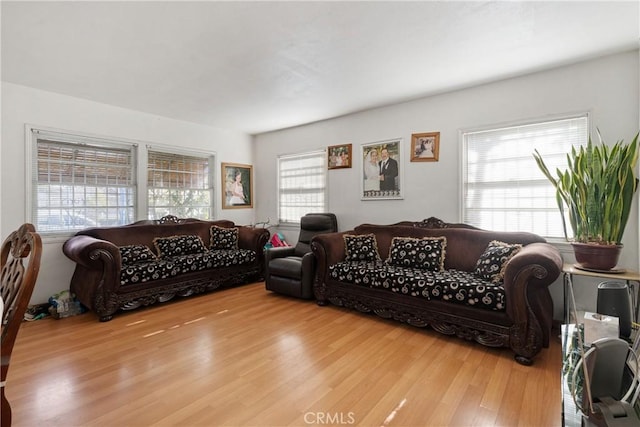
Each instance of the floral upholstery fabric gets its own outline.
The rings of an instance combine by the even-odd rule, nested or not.
[[[509,260],[520,251],[523,245],[517,244],[509,244],[495,240],[490,242],[482,255],[477,262],[474,272],[480,278],[496,283],[502,283],[504,276],[506,265]]]
[[[420,239],[416,238],[402,237],[394,237],[392,240],[387,263],[392,265],[417,268],[435,271],[440,271],[444,270],[444,263],[446,247],[446,237],[429,237]]]
[[[210,235],[211,241],[210,250],[223,249],[238,249],[238,235],[239,233],[238,228],[227,228],[216,226],[212,226],[210,230]]]
[[[340,282],[395,292],[429,300],[440,300],[498,311],[505,311],[505,295],[503,287],[480,278],[471,272],[455,270],[436,271],[391,265],[381,261],[369,262],[346,261],[329,266],[329,274],[332,279]]]
[[[155,261],[149,262],[145,262],[124,266],[121,271],[120,281],[121,285],[136,284],[178,276],[178,275],[202,270],[233,266],[253,263],[256,259],[256,255],[255,251],[243,249],[238,249],[234,250],[224,250],[206,251],[203,253],[178,256],[174,257],[160,258]]]
[[[163,258],[184,255],[203,253],[207,251],[200,237],[196,235],[179,235],[175,236],[158,238],[154,238],[154,244],[157,250],[159,257]]]
[[[343,236],[345,244],[346,261],[375,261],[380,260],[380,258],[377,246],[377,242],[374,234],[354,235],[349,235],[347,234]]]
[[[118,248],[121,256],[122,264],[124,265],[128,265],[141,262],[145,262],[155,260],[156,258],[155,254],[145,245],[128,245],[126,246],[122,246]]]

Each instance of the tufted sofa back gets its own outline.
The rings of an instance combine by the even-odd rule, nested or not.
[[[137,244],[143,244],[155,251],[155,247],[153,243],[154,238],[159,237],[168,237],[178,235],[196,235],[200,236],[205,246],[209,248],[210,242],[210,230],[211,226],[216,225],[220,227],[234,227],[234,223],[228,220],[208,221],[204,221],[196,220],[177,224],[173,223],[159,224],[150,224],[140,223],[116,227],[111,227],[91,228],[80,231],[75,235],[85,235],[111,242],[117,246],[121,246]]]
[[[384,225],[362,224],[354,228],[355,234],[366,234],[373,233],[376,237],[379,255],[383,260],[387,258],[393,237],[411,237],[415,238],[444,236],[447,240],[445,259],[445,269],[453,269],[471,271],[475,268],[476,263],[491,240],[497,240],[507,243],[517,243],[525,245],[538,242],[547,242],[543,238],[533,233],[521,232],[499,232],[475,229],[459,228],[430,229],[392,225]]]

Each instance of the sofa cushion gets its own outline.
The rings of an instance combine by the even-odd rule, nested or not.
[[[493,283],[502,283],[504,276],[504,272],[507,262],[522,249],[522,244],[509,244],[496,240],[492,240],[487,246],[485,250],[478,260],[475,267],[474,274],[483,279],[491,281]]]
[[[369,262],[346,261],[329,266],[329,272],[331,279],[339,282],[383,290],[429,300],[439,300],[497,311],[505,311],[505,295],[503,287],[478,277],[471,272],[455,270],[432,271],[421,269],[391,265],[381,261]]]
[[[380,260],[379,252],[378,251],[376,238],[374,234],[354,235],[345,234],[343,237],[344,238],[345,246],[346,261],[376,261]]]
[[[158,256],[163,258],[175,256],[203,253],[207,250],[203,243],[201,238],[197,235],[175,235],[177,236],[165,237],[156,237],[153,241],[158,253]]]
[[[428,237],[422,238],[400,237],[394,237],[392,240],[387,261],[388,264],[400,266],[417,268],[435,271],[440,271],[444,270],[444,263],[446,248],[446,237]]]
[[[207,251],[202,253],[161,258],[155,260],[150,262],[143,262],[123,267],[121,271],[120,281],[121,285],[136,284],[173,277],[183,274],[210,269],[229,267],[253,263],[256,259],[256,252],[251,250],[243,249],[235,250],[223,250]]]
[[[245,249],[236,249],[234,250],[213,250],[208,253],[212,258],[214,267],[229,267],[246,264],[250,264],[256,261],[256,251]]]
[[[213,225],[210,230],[210,250],[225,249],[238,249],[238,239],[239,231],[237,227],[229,228],[220,227]]]
[[[127,265],[142,262],[146,262],[151,261],[156,259],[155,254],[145,245],[129,245],[118,247],[121,257],[122,265]]]
[[[150,281],[164,279],[178,275],[180,271],[178,265],[170,260],[158,259],[154,261],[137,263],[136,264],[124,265],[121,271],[120,280],[121,285],[135,284],[144,283]]]

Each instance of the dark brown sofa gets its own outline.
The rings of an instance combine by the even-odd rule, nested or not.
[[[319,235],[313,238],[311,246],[318,263],[314,289],[315,296],[319,305],[333,304],[375,314],[422,327],[429,325],[436,331],[474,341],[487,346],[512,348],[518,363],[530,365],[534,356],[549,344],[552,321],[553,303],[547,287],[560,276],[562,260],[558,250],[539,236],[528,233],[493,232],[465,227],[450,227],[444,223],[431,227],[421,223],[404,222],[393,225],[360,225],[352,231]],[[446,238],[443,270],[434,272],[388,264],[387,260],[393,237],[406,237],[418,239],[442,236]],[[474,274],[476,264],[491,241],[524,245],[505,265],[500,283],[484,282]],[[374,234],[380,261],[346,261],[345,235],[361,235]]]
[[[264,268],[264,245],[268,242],[269,233],[266,229],[237,226],[230,220],[202,221],[194,219],[179,220],[173,217],[168,220],[147,220],[120,227],[92,228],[81,231],[64,243],[63,250],[66,256],[77,263],[71,282],[70,289],[83,305],[96,313],[102,321],[109,321],[118,309],[129,310],[159,302],[164,302],[176,296],[186,296],[228,286],[262,280]],[[158,253],[154,239],[163,238],[162,242],[181,245],[197,242],[197,238],[186,236],[198,236],[202,244],[183,253],[168,252]],[[212,238],[212,225],[216,233],[234,236],[229,247],[219,247],[220,234],[215,234],[216,238]]]

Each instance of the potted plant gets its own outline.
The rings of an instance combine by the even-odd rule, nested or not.
[[[610,146],[605,144],[598,129],[599,144],[593,143],[590,137],[587,145],[578,149],[574,147],[567,156],[569,167],[565,170],[556,169],[557,178],[553,176],[545,164],[537,149],[533,155],[539,167],[556,189],[556,198],[562,218],[565,237],[567,237],[567,228],[565,218],[565,208],[573,233],[572,243],[577,263],[584,269],[603,271],[610,271],[616,266],[622,246],[621,241],[630,213],[633,198],[638,186],[638,180],[635,170],[638,157],[638,133],[629,145],[621,140]]]

